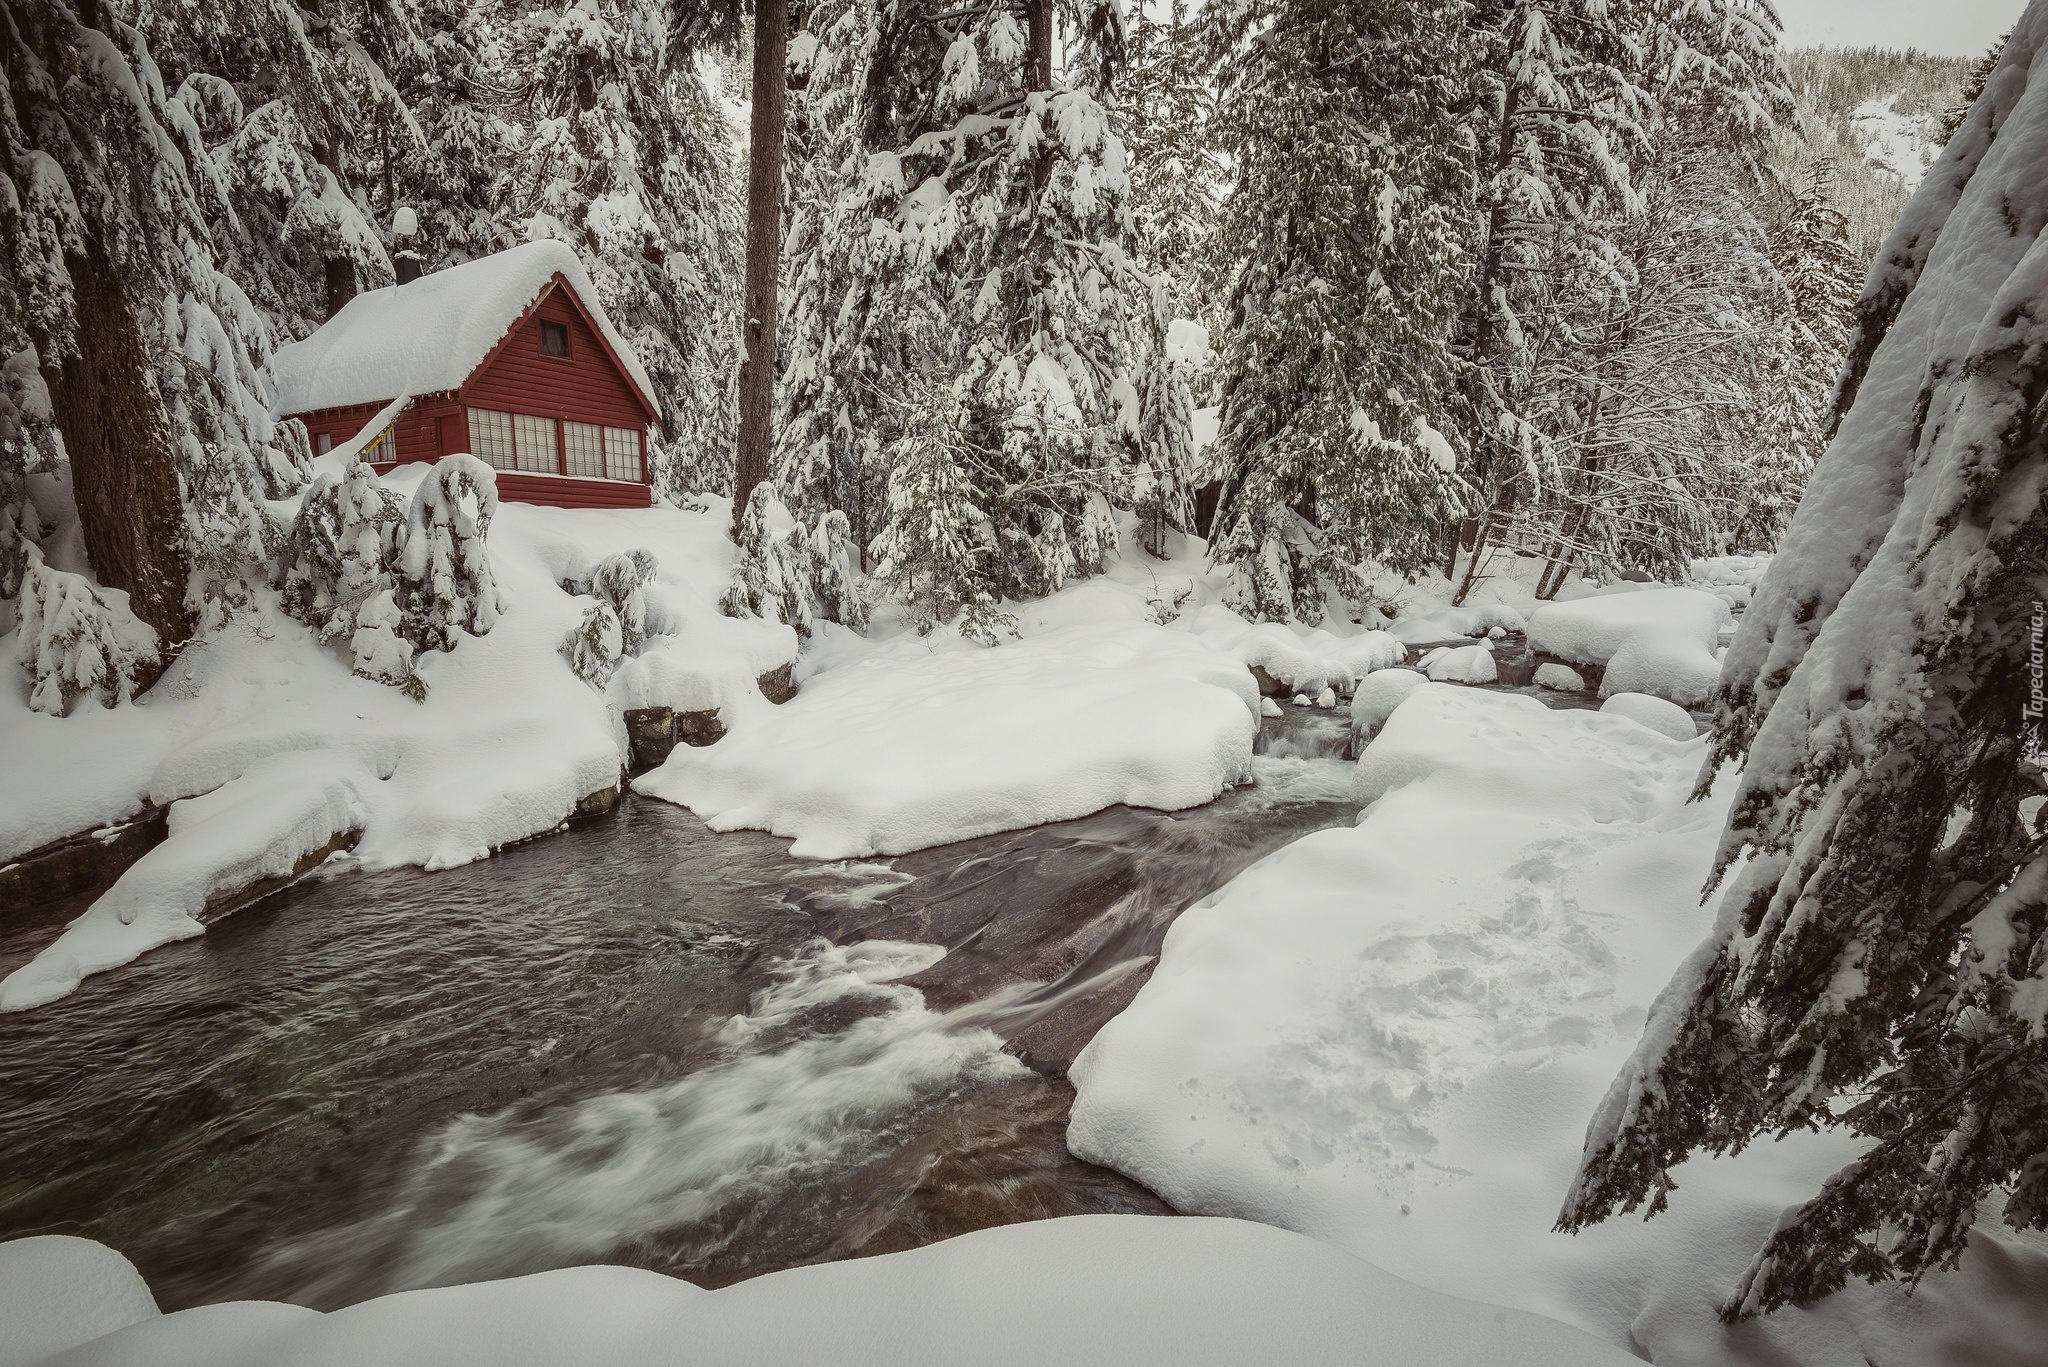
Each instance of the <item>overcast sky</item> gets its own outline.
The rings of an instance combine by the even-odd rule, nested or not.
[[[1775,0],[1785,24],[1785,41],[1788,46],[1838,45],[1847,46],[1916,47],[1929,52],[1976,56],[2011,27],[2024,7],[2024,0]]]

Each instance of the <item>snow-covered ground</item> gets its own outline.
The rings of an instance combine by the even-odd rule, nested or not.
[[[1850,126],[1869,163],[1895,176],[1909,192],[1918,186],[1943,149],[1939,134],[1940,116],[1934,113],[1910,114],[1897,110],[1898,95],[1868,101],[1850,113]]]
[[[70,1367],[358,1367],[362,1364],[577,1364],[581,1367],[633,1367],[672,1362],[780,1367],[997,1367],[1237,1367],[1264,1362],[1301,1367],[1622,1367],[1635,1359],[1555,1322],[1429,1291],[1300,1236],[1242,1222],[1092,1215],[987,1230],[909,1252],[785,1271],[712,1292],[646,1270],[579,1266],[522,1278],[392,1295],[328,1314],[276,1303],[230,1303],[159,1317],[140,1278],[118,1254],[81,1240],[53,1237],[0,1245],[0,1367],[60,1361]]]
[[[1530,699],[1427,683],[1409,688],[1357,765],[1353,795],[1367,805],[1357,825],[1314,833],[1253,868],[1174,923],[1153,978],[1076,1061],[1072,1150],[1138,1178],[1183,1211],[1255,1219],[1302,1231],[1427,1286],[1561,1319],[1661,1364],[1936,1365],[2038,1362],[2048,1322],[2048,1250],[1979,1225],[1961,1270],[1929,1279],[1916,1295],[1858,1284],[1817,1305],[1728,1329],[1713,1314],[1782,1210],[1802,1199],[1847,1158],[1854,1142],[1834,1134],[1760,1144],[1735,1159],[1696,1159],[1681,1168],[1671,1210],[1646,1223],[1624,1218],[1574,1237],[1551,1232],[1591,1112],[1638,1037],[1649,1003],[1712,923],[1699,897],[1727,803],[1686,804],[1706,742],[1674,740],[1623,714],[1549,710]]]

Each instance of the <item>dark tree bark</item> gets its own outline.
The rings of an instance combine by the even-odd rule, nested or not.
[[[787,82],[788,0],[757,0],[755,17],[746,244],[744,355],[739,374],[739,411],[732,526],[735,540],[752,490],[769,476],[777,347],[777,326]]]
[[[136,616],[155,629],[166,652],[188,638],[192,627],[183,602],[188,573],[174,451],[137,314],[117,271],[97,242],[89,240],[86,254],[66,254],[76,308],[77,352],[44,369],[57,427],[63,434],[86,553],[100,585],[125,592]],[[153,681],[153,675],[138,680],[139,690]]]
[[[1034,91],[1050,91],[1053,87],[1054,0],[1027,0],[1027,75],[1029,88]],[[1052,149],[1047,147],[1040,150],[1034,169],[1035,188],[1042,193],[1050,179],[1053,165]]]

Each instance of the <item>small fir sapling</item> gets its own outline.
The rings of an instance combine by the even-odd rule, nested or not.
[[[127,701],[158,665],[157,634],[128,609],[126,593],[96,586],[82,576],[55,569],[46,563],[37,544],[26,544],[18,607],[20,615],[16,645],[17,660],[30,685],[30,707],[52,716],[64,716],[80,698],[91,698],[105,708]]]
[[[488,560],[487,534],[498,503],[493,469],[474,456],[458,453],[444,457],[420,485],[409,508],[398,546],[399,607],[404,616],[405,634],[420,650],[453,650],[461,634],[486,635],[496,623],[500,608],[499,594]]]

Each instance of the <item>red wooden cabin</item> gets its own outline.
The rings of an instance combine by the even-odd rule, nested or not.
[[[380,474],[400,464],[468,451],[496,468],[500,498],[563,507],[646,507],[652,502],[647,432],[660,418],[646,374],[603,312],[571,247],[552,241],[527,244],[395,286],[360,294],[306,340],[279,349],[272,366],[279,414],[305,424],[317,455],[355,439],[400,399],[405,400],[366,441],[362,454]]]

